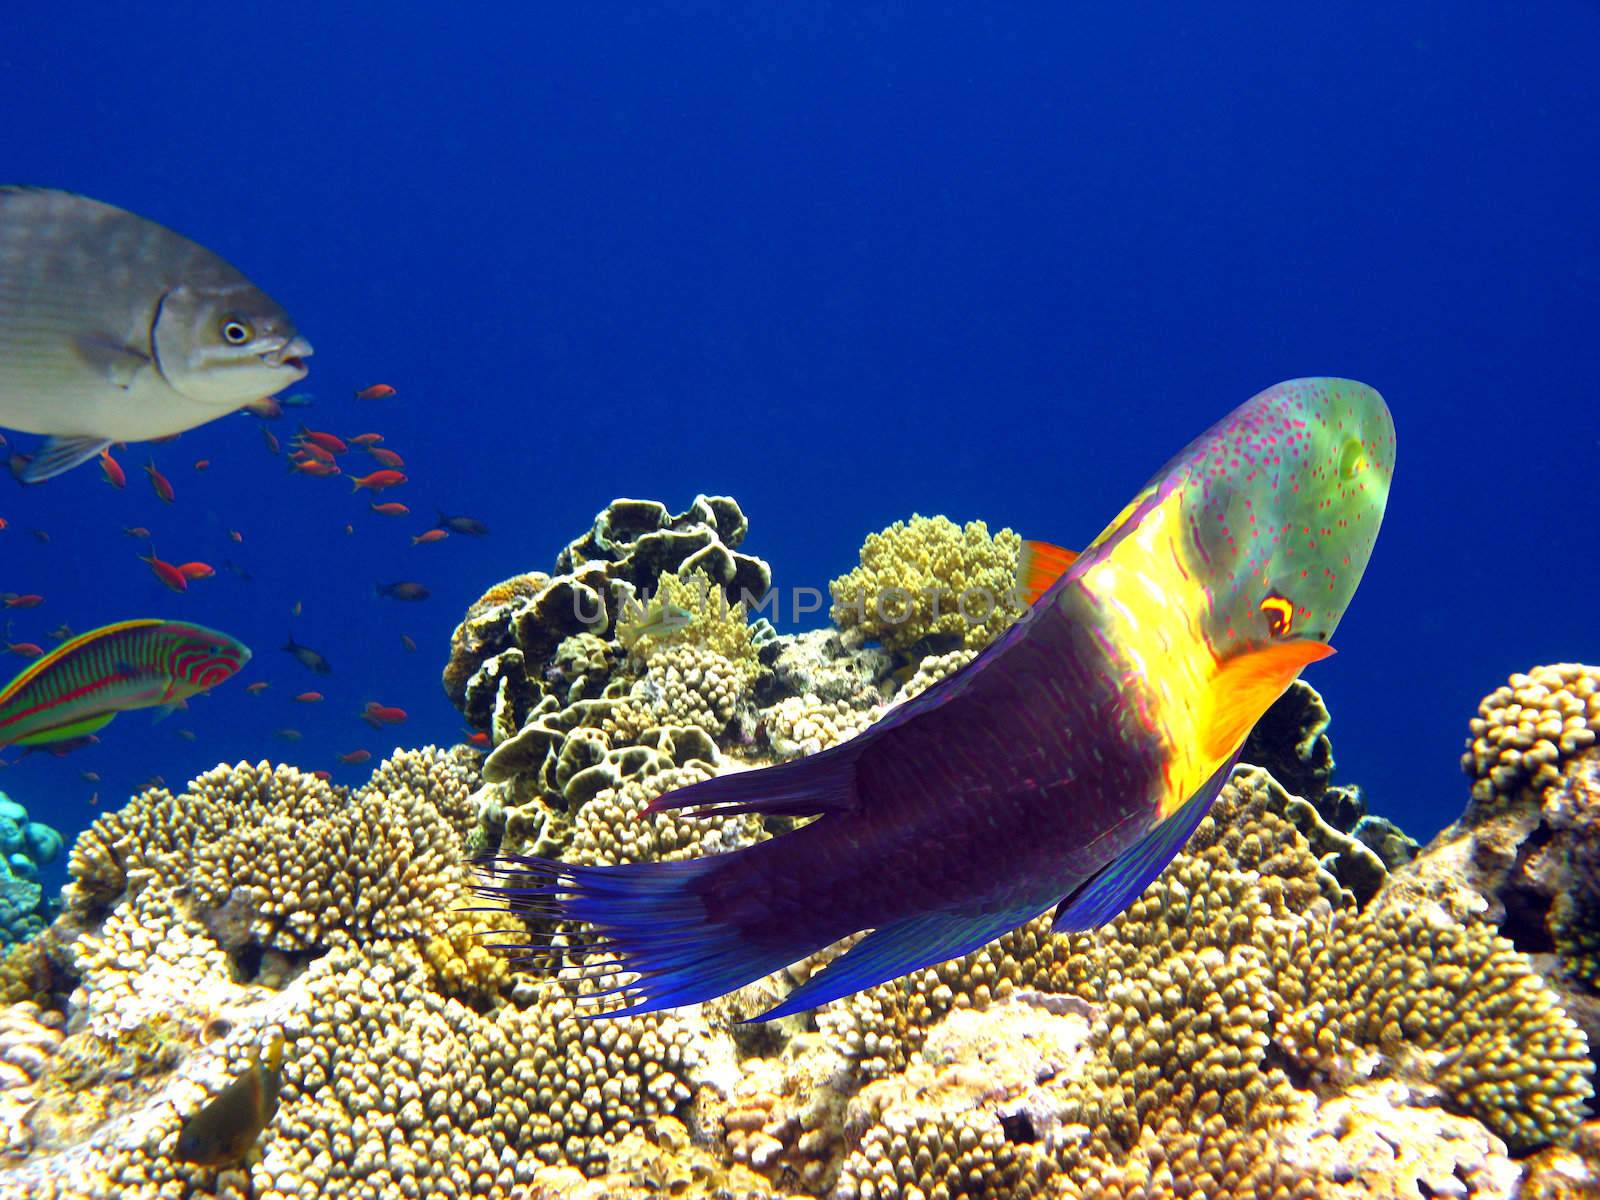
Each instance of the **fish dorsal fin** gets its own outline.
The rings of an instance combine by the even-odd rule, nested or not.
[[[99,455],[111,445],[111,441],[92,435],[80,436],[52,436],[42,443],[18,478],[25,483],[37,483],[64,473]]]
[[[1064,574],[1079,557],[1079,553],[1043,541],[1024,541],[1020,552],[1017,576],[1018,588],[1026,605],[1030,606]]]
[[[1037,915],[1037,908],[1030,907],[969,915],[931,912],[878,928],[785,997],[779,1005],[751,1020],[768,1021],[810,1009],[891,979],[970,953]]]
[[[651,814],[667,811],[692,810],[683,815],[695,817],[752,814],[803,817],[853,809],[859,801],[856,789],[856,761],[864,742],[858,739],[791,762],[750,771],[730,773],[668,792],[650,802],[645,811]]]
[[[1199,731],[1200,752],[1204,760],[1215,761],[1232,755],[1264,713],[1283,693],[1304,666],[1334,654],[1333,647],[1308,639],[1275,643],[1233,657],[1220,664],[1211,686],[1211,706]]]
[[[1061,901],[1055,912],[1053,931],[1057,933],[1086,932],[1105,924],[1127,908],[1162,871],[1188,840],[1211,807],[1237,760],[1231,757],[1196,793],[1140,840]]]
[[[66,656],[88,643],[112,634],[164,624],[164,620],[156,618],[143,618],[120,622],[83,633],[66,641],[32,663],[15,677],[0,692],[0,706],[7,702],[32,681]]]

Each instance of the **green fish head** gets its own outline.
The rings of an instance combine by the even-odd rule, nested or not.
[[[1190,552],[1210,594],[1207,634],[1220,657],[1278,642],[1301,639],[1327,643],[1342,618],[1368,563],[1381,523],[1393,475],[1396,442],[1392,417],[1381,395],[1362,383],[1337,378],[1307,378],[1283,382],[1258,394],[1193,442],[1163,474],[1182,489]]]
[[[179,700],[206,691],[236,674],[250,660],[251,652],[245,645],[229,635],[192,623],[174,621],[164,623],[160,631],[164,654],[164,664],[170,681],[168,700]]]
[[[164,294],[151,337],[161,373],[171,387],[194,401],[228,411],[261,399],[299,382],[308,372],[303,360],[313,353],[310,344],[298,334],[290,317],[277,303],[251,283],[237,283],[175,287]]]

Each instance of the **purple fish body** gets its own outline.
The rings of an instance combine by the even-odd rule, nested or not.
[[[866,928],[873,931],[759,1019],[787,1015],[971,951],[1055,907],[1057,931],[1093,928],[1121,912],[1163,869],[1208,811],[1253,724],[1307,663],[1321,657],[1367,562],[1387,498],[1395,448],[1392,421],[1378,393],[1348,380],[1309,379],[1280,384],[1245,403],[1176,456],[1005,634],[963,669],[905,703],[849,742],[796,762],[717,778],[667,794],[650,807],[711,815],[749,812],[820,819],[746,849],[690,862],[587,867],[534,858],[502,858],[494,868],[523,878],[481,889],[516,906],[597,927],[601,949],[638,977],[609,990],[631,1001],[607,1016],[678,1006],[721,995]]]

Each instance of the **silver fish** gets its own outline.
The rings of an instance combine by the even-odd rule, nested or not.
[[[100,201],[55,190],[0,185],[0,425],[49,438],[20,476],[28,482],[46,479],[87,461],[113,442],[145,440],[181,432],[259,402],[305,377],[310,346],[281,307],[217,254],[155,223]]]

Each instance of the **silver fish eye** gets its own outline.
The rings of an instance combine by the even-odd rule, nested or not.
[[[221,327],[222,335],[227,342],[233,345],[241,345],[247,342],[251,336],[251,330],[247,323],[237,318],[225,318]]]

